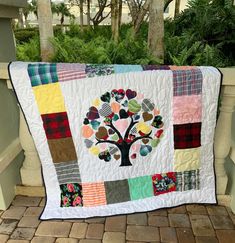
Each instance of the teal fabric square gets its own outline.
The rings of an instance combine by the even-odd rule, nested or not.
[[[118,65],[114,65],[114,72],[117,73],[123,73],[134,72],[143,71],[143,69],[141,65],[122,65],[116,64]]]
[[[130,192],[131,200],[136,200],[154,196],[152,180],[151,176],[142,176],[144,177],[140,177],[128,179],[129,188]]]

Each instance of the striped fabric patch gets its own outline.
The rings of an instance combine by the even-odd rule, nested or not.
[[[51,64],[29,64],[28,67],[28,73],[31,81],[31,85],[34,86],[42,85],[52,83],[58,82],[57,72],[55,63]]]
[[[80,173],[79,171],[78,162],[76,161],[72,161],[70,162],[58,163],[54,164],[56,170],[57,176],[59,183],[60,184],[61,184],[80,183],[81,181]]]
[[[202,91],[202,81],[203,79],[202,74],[200,69],[193,69],[189,70],[173,70],[173,90],[174,96],[191,95],[197,95],[201,93]]]
[[[200,188],[200,171],[198,170],[193,170],[189,171],[179,172],[174,173],[176,174],[176,191],[185,191],[195,189],[195,190],[199,190]]]
[[[86,78],[86,71],[85,73],[86,65],[84,64],[57,64],[57,70],[58,78],[59,82],[72,81],[84,78]]]
[[[82,183],[83,193],[83,205],[86,207],[90,207],[102,205],[106,205],[107,204],[106,199],[106,195],[105,191],[104,182],[100,182],[102,183]]]

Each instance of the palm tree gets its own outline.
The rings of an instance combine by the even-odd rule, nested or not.
[[[176,0],[175,3],[175,12],[174,17],[175,17],[179,14],[180,10],[180,8],[181,0]]]
[[[63,3],[54,4],[50,5],[52,6],[52,12],[58,14],[56,15],[61,15],[60,22],[60,23],[62,26],[64,22],[64,18],[67,17],[71,17],[75,16],[71,14],[69,10],[69,9],[66,4],[62,2]]]
[[[49,39],[54,37],[53,31],[52,18],[51,4],[50,0],[38,0],[37,3],[38,25],[39,24],[40,43],[41,57],[42,61],[49,61],[54,53],[54,50],[52,45]]]

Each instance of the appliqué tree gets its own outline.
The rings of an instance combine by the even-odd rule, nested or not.
[[[112,157],[116,160],[121,160],[120,166],[132,166],[131,160],[135,160],[138,155],[145,156],[152,152],[153,148],[157,147],[163,134],[163,122],[159,111],[151,100],[144,98],[143,94],[138,94],[134,91],[130,89],[125,90],[121,89],[115,89],[110,92],[107,92],[100,97],[94,100],[92,105],[87,113],[83,123],[82,132],[84,138],[85,145],[92,154],[107,162],[111,161]]]

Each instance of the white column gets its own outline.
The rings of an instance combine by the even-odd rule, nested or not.
[[[41,168],[41,164],[31,135],[29,131],[23,114],[21,110],[20,113],[20,121],[19,136],[22,148],[23,148],[25,157],[22,168],[20,170],[21,177],[22,183],[25,186],[41,186],[42,184]]]
[[[217,195],[224,195],[226,190],[228,179],[226,172],[224,167],[225,159],[228,155],[231,147],[231,140],[232,118],[232,114],[234,110],[235,104],[235,86],[224,86],[222,93],[222,100],[221,104],[219,117],[217,123],[215,135],[215,142],[214,146],[215,156],[216,183],[217,183]]]

